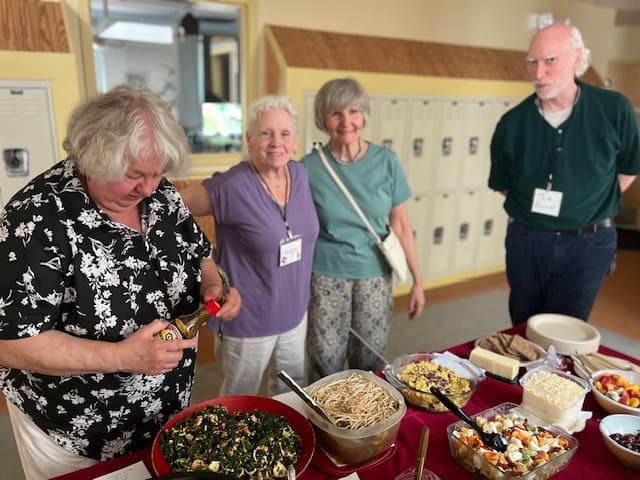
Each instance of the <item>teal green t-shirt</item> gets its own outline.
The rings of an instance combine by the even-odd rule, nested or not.
[[[577,229],[616,215],[621,205],[621,194],[617,174],[634,175],[640,174],[640,143],[634,110],[629,101],[619,93],[578,82],[581,92],[569,118],[555,129],[540,114],[533,94],[504,115],[498,123],[491,142],[491,169],[488,187],[498,191],[509,190],[503,207],[511,217],[530,226],[545,229]],[[535,188],[545,189],[551,177],[552,190],[562,192],[561,208],[558,217],[532,212],[532,202]]]
[[[311,190],[320,223],[320,231],[314,255],[313,273],[338,278],[366,278],[383,275],[388,268],[371,235],[342,192],[328,173],[317,152],[313,151],[302,159],[308,171]],[[397,156],[392,150],[371,143],[369,149],[364,157],[354,162],[344,165],[336,162],[326,145],[323,150],[327,159],[379,236],[384,239],[388,233],[388,218],[392,208],[406,201],[412,194]]]

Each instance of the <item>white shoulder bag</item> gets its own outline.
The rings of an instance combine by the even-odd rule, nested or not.
[[[325,167],[332,178],[344,194],[356,212],[363,222],[366,228],[373,237],[377,246],[383,255],[393,272],[396,283],[404,283],[408,280],[409,272],[405,254],[401,244],[393,229],[389,228],[389,233],[383,241],[374,230],[360,208],[333,169],[327,160],[322,149],[322,143],[316,142],[313,147],[318,153]]]

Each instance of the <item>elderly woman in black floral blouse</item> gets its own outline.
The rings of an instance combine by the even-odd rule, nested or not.
[[[162,176],[181,168],[188,154],[188,146],[182,127],[174,120],[167,105],[150,91],[124,84],[79,106],[71,117],[64,145],[69,157],[35,178],[9,201],[0,219],[0,258],[5,259],[0,278],[0,385],[8,401],[11,420],[26,479],[46,479],[149,446],[162,423],[189,404],[194,371],[197,339],[164,341],[153,337],[174,317],[194,311],[201,301],[222,296],[222,281],[212,257],[212,247],[185,207],[175,187]],[[237,290],[231,289],[218,317],[226,321],[237,315],[241,302]]]

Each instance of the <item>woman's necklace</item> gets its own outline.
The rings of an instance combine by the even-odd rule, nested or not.
[[[356,153],[351,160],[344,160],[337,155],[333,150],[329,141],[328,146],[328,147],[331,154],[336,161],[338,163],[342,165],[346,165],[353,162],[357,160],[362,152],[362,145],[361,140],[362,139],[358,138],[358,149]]]
[[[265,178],[250,160],[250,165],[271,197],[280,208],[280,203],[277,197],[271,189],[268,183]],[[283,204],[285,209],[285,217],[286,215],[286,207],[289,197],[290,192],[289,185],[289,181],[290,175],[289,164],[286,165],[287,168],[285,172],[285,189],[284,200]],[[279,187],[282,185],[278,184],[275,186]]]
[[[285,173],[285,193],[283,206],[281,206],[265,179],[252,162],[250,160],[250,164],[274,202],[284,223],[287,234],[287,238],[292,239],[293,235],[287,219],[287,209],[290,193],[290,183],[291,173],[289,164],[286,165],[287,169]]]

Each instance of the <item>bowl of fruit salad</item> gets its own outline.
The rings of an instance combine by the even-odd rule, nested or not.
[[[596,400],[601,407],[610,413],[616,413],[640,416],[640,373],[627,370],[614,369],[597,370],[591,374],[590,381],[592,391]]]
[[[640,471],[640,417],[626,414],[613,414],[606,417],[601,420],[599,428],[606,446],[611,452],[623,465],[634,470]]]

